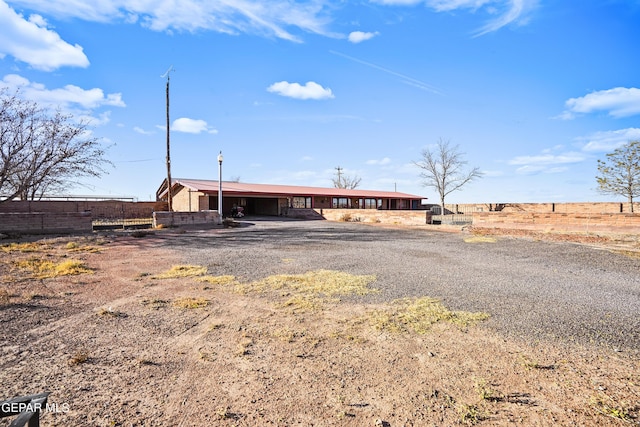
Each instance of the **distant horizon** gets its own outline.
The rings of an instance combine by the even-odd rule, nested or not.
[[[243,182],[328,187],[339,165],[347,176],[360,176],[362,188],[410,193],[434,200],[438,193],[421,185],[416,161],[441,138],[459,146],[469,167],[479,167],[485,176],[448,197],[452,202],[483,203],[487,200],[511,200],[515,203],[599,202],[613,199],[597,192],[597,160],[630,140],[640,139],[640,47],[640,3],[624,1],[592,2],[521,0],[366,0],[356,3],[331,0],[248,0],[241,2],[191,0],[163,3],[106,0],[71,8],[67,0],[0,0],[0,85],[44,106],[90,121],[92,136],[101,140],[113,165],[103,177],[84,180],[69,191],[73,194],[103,194],[151,200],[166,170],[166,86],[170,88],[171,175],[218,178],[217,153],[224,154],[223,178],[239,177]]]

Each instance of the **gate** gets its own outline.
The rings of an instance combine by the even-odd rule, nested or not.
[[[473,212],[477,211],[477,209],[474,205],[444,204],[444,213],[443,215],[441,206],[437,205],[432,206],[430,210],[432,211],[431,223],[434,224],[461,225],[470,225],[473,221]]]

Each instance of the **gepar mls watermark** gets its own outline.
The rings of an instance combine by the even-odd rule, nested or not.
[[[4,413],[40,412],[57,413],[66,413],[70,411],[70,405],[67,403],[57,403],[25,402],[3,402],[0,406],[0,410]]]

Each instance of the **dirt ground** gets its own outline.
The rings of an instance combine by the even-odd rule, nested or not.
[[[556,426],[640,425],[640,362],[637,355],[608,349],[501,337],[482,327],[481,317],[467,322],[440,306],[432,325],[412,329],[410,312],[385,304],[363,304],[328,296],[326,289],[314,295],[297,293],[292,284],[273,286],[240,283],[229,277],[211,276],[185,268],[166,274],[183,259],[180,252],[156,243],[161,239],[184,239],[178,232],[161,230],[137,238],[129,234],[39,239],[33,242],[0,242],[0,399],[49,391],[50,408],[41,415],[42,426],[402,426],[511,425]]]

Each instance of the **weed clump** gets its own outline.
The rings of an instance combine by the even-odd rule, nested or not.
[[[173,302],[174,306],[185,309],[190,309],[205,308],[209,303],[208,299],[203,298],[186,297],[177,299]]]
[[[37,258],[28,258],[30,259],[14,262],[14,265],[20,269],[32,272],[36,278],[51,278],[61,276],[85,274],[92,274],[93,270],[87,268],[85,263],[77,260],[67,260],[57,263],[50,261]]]
[[[447,308],[436,299],[427,297],[422,297],[414,299],[408,298],[396,300],[389,309],[377,310],[369,313],[369,319],[371,323],[376,329],[397,332],[413,331],[419,334],[426,334],[434,324],[442,322],[450,323],[462,327],[468,327],[488,318],[490,314],[479,312],[474,313],[461,311],[452,311]]]
[[[201,276],[207,273],[207,268],[203,266],[191,265],[176,265],[167,271],[150,277],[153,279],[162,279],[181,278]]]

